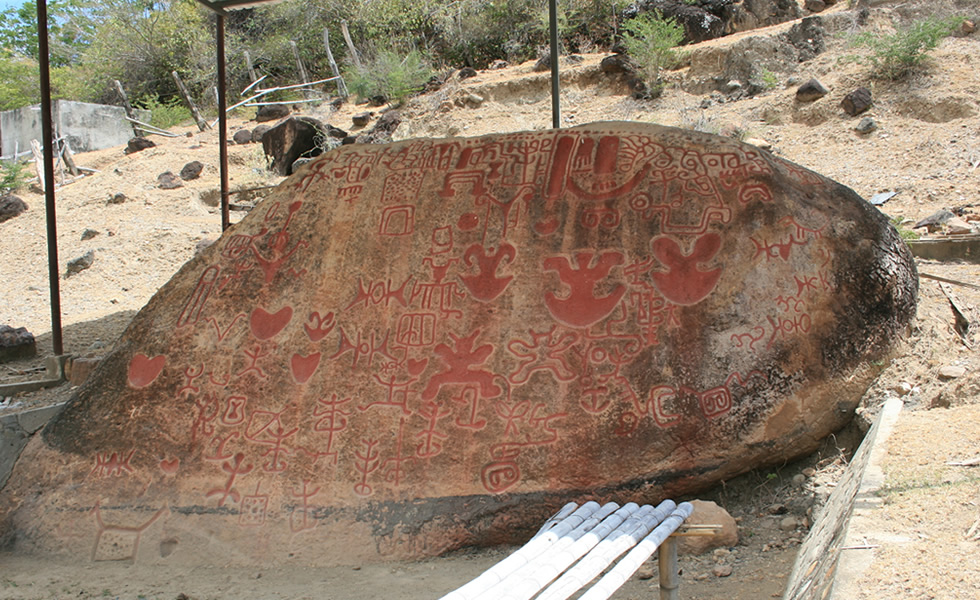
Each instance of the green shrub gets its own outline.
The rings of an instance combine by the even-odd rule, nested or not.
[[[392,50],[382,50],[363,60],[360,67],[352,67],[345,78],[349,91],[362,98],[367,98],[380,95],[395,103],[401,102],[411,95],[421,90],[425,83],[431,78],[433,71],[425,57],[418,50],[412,50],[403,56]]]
[[[898,80],[906,77],[920,67],[927,58],[926,54],[937,47],[940,41],[962,23],[963,17],[948,19],[929,19],[915,23],[891,35],[881,36],[869,32],[859,35],[855,41],[856,45],[870,48],[873,52],[869,58],[876,77],[891,80]]]
[[[659,87],[661,70],[677,65],[681,58],[676,46],[682,41],[684,33],[683,26],[671,18],[665,19],[659,11],[652,10],[638,16],[625,25],[626,31],[623,36],[623,42],[629,54],[640,65],[648,82],[655,87]]]
[[[166,129],[191,122],[193,117],[190,111],[179,98],[175,97],[162,101],[158,98],[151,96],[146,96],[134,102],[134,106],[151,111],[152,116],[149,124],[162,129]]]
[[[16,160],[0,161],[0,195],[4,195],[16,192],[26,186],[27,181],[31,175],[26,163]]]

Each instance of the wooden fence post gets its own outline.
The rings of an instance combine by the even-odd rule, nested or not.
[[[115,80],[114,83],[117,91],[122,98],[123,104],[127,117],[132,120],[137,118],[135,112],[129,101],[126,93],[119,80]],[[137,125],[131,122],[135,136],[140,137],[145,137],[146,133]]]
[[[207,122],[202,118],[196,105],[193,101],[177,72],[178,71],[172,71],[172,76],[183,99],[190,109],[193,116],[201,132],[211,128],[210,127]]]
[[[257,77],[250,55],[249,51],[243,51],[247,69],[251,82],[256,81]]]
[[[362,67],[356,47],[354,45],[349,32],[347,22],[346,20],[341,20],[341,27],[342,33],[351,55],[353,62],[358,69]]]
[[[347,99],[348,95],[348,91],[333,56],[330,46],[328,29],[324,27],[323,34],[323,39],[328,61],[334,77],[337,77],[337,88],[338,94],[342,99]]]

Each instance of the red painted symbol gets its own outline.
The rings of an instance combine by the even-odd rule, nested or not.
[[[304,324],[304,328],[310,340],[316,342],[321,340],[335,327],[334,313],[330,312],[323,316],[318,312],[312,312],[309,317],[308,322]]]
[[[444,371],[433,376],[422,393],[422,400],[431,400],[435,398],[442,386],[452,384],[477,384],[483,397],[490,398],[498,396],[502,391],[500,387],[493,383],[494,374],[490,371],[472,368],[485,363],[493,351],[493,346],[489,344],[473,348],[476,339],[480,332],[478,328],[470,336],[462,338],[449,334],[454,343],[454,349],[445,344],[438,344],[433,351],[439,356],[445,367]]]
[[[307,382],[316,370],[320,362],[321,357],[321,353],[316,352],[304,357],[300,354],[294,354],[291,359],[291,366],[293,377],[298,384],[303,384]]]
[[[552,218],[536,223],[533,227],[535,232],[543,236],[547,236],[553,234],[558,230],[560,223],[557,218]]]
[[[98,453],[96,456],[96,464],[89,475],[92,476],[116,476],[125,473],[132,474],[133,472],[130,462],[135,453],[135,449],[132,449],[127,456],[117,452],[107,453]]]
[[[543,264],[545,271],[556,271],[562,282],[571,289],[566,298],[560,298],[552,292],[545,293],[545,303],[553,316],[559,321],[572,327],[587,327],[609,317],[627,290],[624,285],[615,285],[607,296],[595,297],[595,286],[608,275],[613,266],[623,264],[624,258],[623,253],[611,251],[598,254],[595,266],[589,266],[597,254],[585,251],[576,253],[574,259],[577,266],[573,267],[566,257],[554,257],[546,259]]]
[[[174,475],[178,472],[180,464],[179,458],[174,458],[170,460],[162,459],[159,463],[160,469],[167,475]]]
[[[676,241],[672,238],[665,236],[658,237],[652,243],[652,250],[655,257],[668,268],[668,272],[652,272],[651,277],[658,291],[671,302],[683,306],[696,304],[708,296],[716,286],[721,273],[721,268],[705,271],[698,268],[698,264],[708,262],[718,253],[722,241],[718,234],[708,233],[698,238],[690,254],[684,254]]]
[[[481,480],[485,488],[492,493],[501,493],[514,486],[520,481],[521,475],[520,469],[517,463],[511,459],[505,459],[492,462],[484,466],[481,471]]]
[[[513,276],[497,277],[497,271],[501,262],[506,259],[508,263],[513,263],[516,255],[516,249],[508,243],[503,243],[495,253],[491,250],[489,254],[482,246],[475,244],[469,247],[466,251],[463,258],[465,264],[472,268],[475,263],[479,271],[478,275],[461,275],[460,279],[476,299],[486,302],[492,301],[502,293],[513,279]]]
[[[292,308],[287,306],[274,313],[270,313],[260,307],[255,308],[252,312],[250,319],[250,325],[252,334],[257,338],[261,340],[268,340],[275,336],[283,330],[292,318]]]
[[[457,227],[463,231],[469,231],[475,229],[479,224],[479,217],[473,213],[465,213],[460,216],[457,222]]]
[[[131,387],[139,389],[146,387],[153,383],[162,371],[166,362],[166,357],[162,355],[150,358],[141,353],[137,353],[131,360],[128,371],[128,382]]]

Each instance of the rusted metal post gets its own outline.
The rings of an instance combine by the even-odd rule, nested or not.
[[[37,0],[37,6],[39,59],[43,148],[43,164],[45,188],[48,260],[53,354],[57,356],[64,354],[63,347],[56,218],[56,210],[54,176],[54,137],[51,98],[49,52],[48,45],[47,8],[46,0]]]
[[[216,33],[217,41],[216,48],[217,56],[219,144],[221,210],[222,232],[230,226],[229,203],[228,145],[227,135],[226,92],[225,34],[225,19],[222,13],[217,14]]]
[[[559,83],[559,64],[557,14],[557,0],[549,0],[550,42],[551,78],[552,114],[553,128],[558,130],[561,126],[560,94]]]
[[[659,586],[660,590],[660,600],[679,600],[679,572],[676,539],[672,534],[662,543],[658,549]]]

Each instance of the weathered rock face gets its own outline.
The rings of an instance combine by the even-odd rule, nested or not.
[[[87,552],[95,559],[211,563],[276,561],[288,557],[321,564],[436,553],[461,545],[516,539],[568,499],[658,500],[665,495],[692,492],[750,468],[812,450],[819,439],[844,424],[893,343],[913,316],[917,281],[911,256],[885,217],[850,190],[805,169],[729,139],[650,125],[609,123],[558,131],[343,147],[312,161],[186,266],[153,298],[58,419],[30,443],[0,498],[0,529],[27,550]]]

